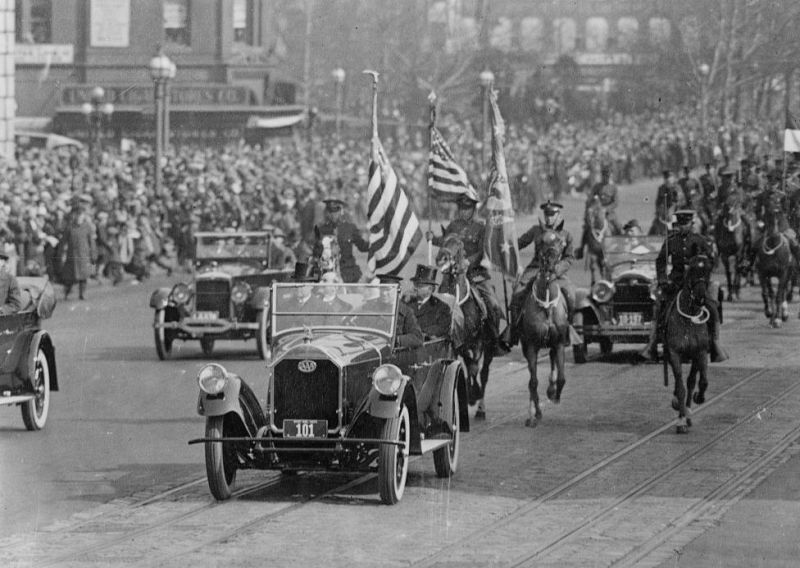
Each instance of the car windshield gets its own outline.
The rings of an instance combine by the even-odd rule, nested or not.
[[[607,263],[611,270],[612,282],[623,273],[635,267],[639,271],[655,277],[655,260],[661,248],[664,238],[659,236],[609,236],[604,239],[603,246]]]
[[[196,233],[196,248],[195,255],[197,260],[212,259],[258,260],[266,260],[268,253],[269,233]]]
[[[398,299],[398,286],[390,284],[289,283],[277,283],[273,283],[272,305],[272,333],[273,337],[292,332],[304,331],[307,327],[312,330],[329,329],[357,329],[373,331],[390,337],[394,332],[394,322]]]

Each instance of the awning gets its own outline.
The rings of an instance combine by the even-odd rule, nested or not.
[[[270,117],[250,116],[247,122],[247,128],[252,128],[273,129],[284,128],[296,125],[304,121],[307,113],[303,112],[298,114],[286,116],[274,117]]]

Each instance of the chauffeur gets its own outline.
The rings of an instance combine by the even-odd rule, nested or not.
[[[398,305],[398,310],[395,328],[395,345],[398,347],[418,347],[422,345],[424,340],[424,334],[411,307],[401,300]],[[389,290],[390,295],[385,302],[381,297],[366,301],[362,307],[363,311],[369,311],[373,305],[377,307],[384,307],[388,301],[389,305],[396,293],[394,290]],[[402,277],[394,275],[378,275],[377,278],[381,284],[396,284],[399,288]]]
[[[451,324],[452,315],[450,307],[444,302],[432,294],[436,285],[437,269],[433,267],[424,265],[418,265],[414,277],[410,279],[414,284],[417,297],[411,299],[410,306],[425,337],[445,337],[449,335]]]
[[[342,211],[346,203],[340,199],[331,198],[324,200],[326,221],[318,227],[320,235],[336,235],[340,251],[340,270],[343,281],[349,283],[358,282],[363,275],[353,255],[354,246],[361,252],[368,252],[369,244],[363,237],[356,226],[351,222],[344,219]],[[319,240],[313,247],[313,256],[318,257],[322,254],[322,244]]]
[[[646,358],[655,360],[658,330],[663,326],[664,308],[683,286],[686,267],[691,259],[698,255],[704,255],[712,259],[713,253],[707,240],[692,231],[696,213],[692,210],[682,210],[675,213],[677,230],[671,233],[664,242],[656,260],[657,281],[659,288],[655,305],[655,312],[652,324],[650,337],[647,345],[641,353]],[[719,316],[717,299],[706,295],[706,306],[709,312],[708,326],[711,337],[710,362],[723,362],[729,357],[719,342]],[[671,262],[671,272],[667,274],[667,261]]]

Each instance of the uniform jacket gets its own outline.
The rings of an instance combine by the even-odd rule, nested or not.
[[[539,252],[542,248],[541,244],[543,236],[545,232],[545,228],[540,225],[534,225],[518,239],[518,246],[521,251],[533,242],[535,251],[534,255],[525,270],[540,268]],[[556,265],[555,270],[556,276],[560,278],[565,275],[574,260],[574,252],[572,236],[569,232],[563,229],[563,220],[555,231],[562,240],[564,246],[561,258]]]
[[[470,278],[479,274],[488,277],[488,273],[481,263],[484,253],[485,225],[483,222],[474,219],[468,220],[457,219],[449,224],[443,231],[443,235],[439,237],[434,237],[432,243],[436,246],[442,246],[447,236],[454,234],[460,236],[464,244],[464,252],[470,264],[468,271]]]
[[[409,306],[411,312],[415,317],[419,326],[426,337],[444,337],[449,335],[452,314],[449,306],[443,301],[432,295],[426,302],[422,303],[412,300]]]
[[[332,235],[336,232],[338,244],[340,249],[340,267],[342,279],[346,282],[357,282],[361,277],[361,271],[357,264],[353,254],[353,247],[357,248],[360,252],[367,252],[369,248],[369,243],[364,239],[356,226],[352,223],[348,221],[341,221],[337,224],[327,221],[318,227],[321,235]],[[322,244],[318,242],[314,244],[313,253],[314,256],[319,256],[322,251]]]
[[[686,267],[692,257],[702,254],[713,259],[713,252],[707,240],[695,233],[677,231],[670,234],[665,241],[656,260],[656,267],[658,282],[663,283],[670,281],[677,286],[682,286]],[[667,260],[671,262],[672,269],[667,279]]]
[[[16,313],[23,307],[23,299],[21,291],[18,284],[17,278],[6,269],[0,270],[0,299],[4,300],[0,307],[0,315],[8,315]]]
[[[616,209],[618,202],[618,190],[616,184],[609,182],[597,182],[592,188],[587,198],[587,208],[590,204],[595,196],[599,198],[601,204],[609,211],[613,211]]]
[[[655,204],[655,213],[658,218],[667,219],[668,213],[671,208],[677,205],[678,199],[677,187],[672,184],[663,183],[658,187]]]

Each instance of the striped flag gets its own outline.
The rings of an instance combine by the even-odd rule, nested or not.
[[[800,120],[794,114],[787,110],[784,138],[784,152],[800,152]]]
[[[456,162],[452,152],[436,127],[431,125],[430,134],[430,147],[428,177],[428,187],[434,197],[440,202],[455,201],[465,195],[478,200],[477,193],[469,181],[466,173]]]
[[[418,220],[405,193],[399,184],[396,174],[388,161],[379,139],[375,136],[372,141],[372,157],[369,170],[368,205],[369,238],[368,267],[373,274],[398,274],[416,249],[422,239],[422,234]]]
[[[485,258],[510,278],[517,278],[520,271],[519,254],[512,203],[503,146],[505,126],[497,104],[497,92],[490,88],[489,99],[491,107],[492,141],[492,161],[488,184],[488,195],[486,203],[486,225],[484,249]]]

